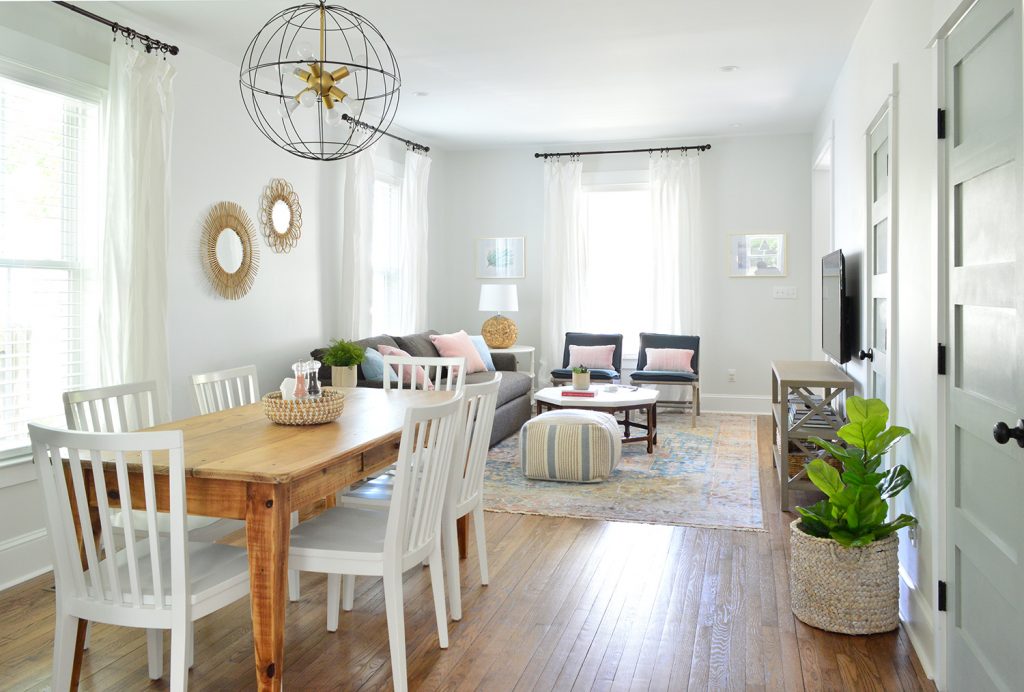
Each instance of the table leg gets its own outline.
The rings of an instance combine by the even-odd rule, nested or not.
[[[467,555],[467,535],[468,515],[463,515],[462,517],[458,518],[456,523],[457,533],[457,539],[459,555],[460,559],[466,559]]]
[[[657,441],[656,404],[652,404],[648,409],[648,419],[647,423],[648,427],[647,433],[648,437],[648,453],[653,453],[654,449],[653,448]]]
[[[629,438],[631,433],[630,418],[630,409],[626,409],[624,412],[624,423],[623,421],[624,429],[624,437]]]
[[[541,415],[542,411],[542,404],[540,401],[536,401],[536,414],[537,416]]]
[[[69,690],[78,690],[85,642],[89,621],[83,619],[79,619],[76,634],[75,649],[72,667],[70,685]]]
[[[257,685],[259,690],[280,690],[282,686],[284,641],[285,607],[287,599],[287,562],[289,542],[290,504],[287,489],[277,484],[250,483],[248,489],[246,520],[246,533],[250,572],[250,593]]]

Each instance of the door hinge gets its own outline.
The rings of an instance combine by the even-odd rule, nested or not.
[[[946,110],[940,108],[937,112],[937,137],[940,141],[946,139]]]
[[[938,596],[938,612],[947,612],[947,585],[945,581],[939,579],[937,592]]]
[[[947,348],[945,344],[939,343],[937,351],[937,371],[939,375],[947,375]]]

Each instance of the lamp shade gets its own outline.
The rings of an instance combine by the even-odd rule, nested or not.
[[[513,312],[518,311],[518,303],[517,286],[513,284],[482,284],[481,288],[478,309],[483,312]]]

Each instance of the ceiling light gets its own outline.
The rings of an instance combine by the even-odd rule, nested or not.
[[[364,150],[385,134],[397,110],[401,80],[395,56],[379,31],[361,15],[339,6],[328,5],[322,0],[285,9],[273,16],[251,41],[243,57],[239,80],[245,108],[256,127],[276,145],[294,155],[313,160],[335,160],[345,158]]]
[[[734,72],[740,70],[740,67],[735,65],[725,65],[718,68],[722,72]]]

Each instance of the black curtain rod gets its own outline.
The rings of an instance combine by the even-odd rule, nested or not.
[[[67,2],[54,0],[54,4],[58,5],[111,28],[114,34],[119,34],[132,41],[139,40],[148,52],[158,51],[176,56],[179,52],[179,47],[165,43],[131,28],[106,19],[89,11]]]
[[[587,151],[552,153],[534,153],[535,158],[548,158],[566,156],[576,156],[606,154],[647,153],[695,150],[699,152],[710,150],[711,144],[705,144],[703,145],[651,148],[645,149],[615,150]]]
[[[398,136],[384,130],[380,130],[381,134],[401,142],[415,150],[420,150],[426,153],[430,151],[430,147]],[[350,122],[355,126],[368,130],[376,130],[376,128],[347,114],[342,113],[343,121]]]

